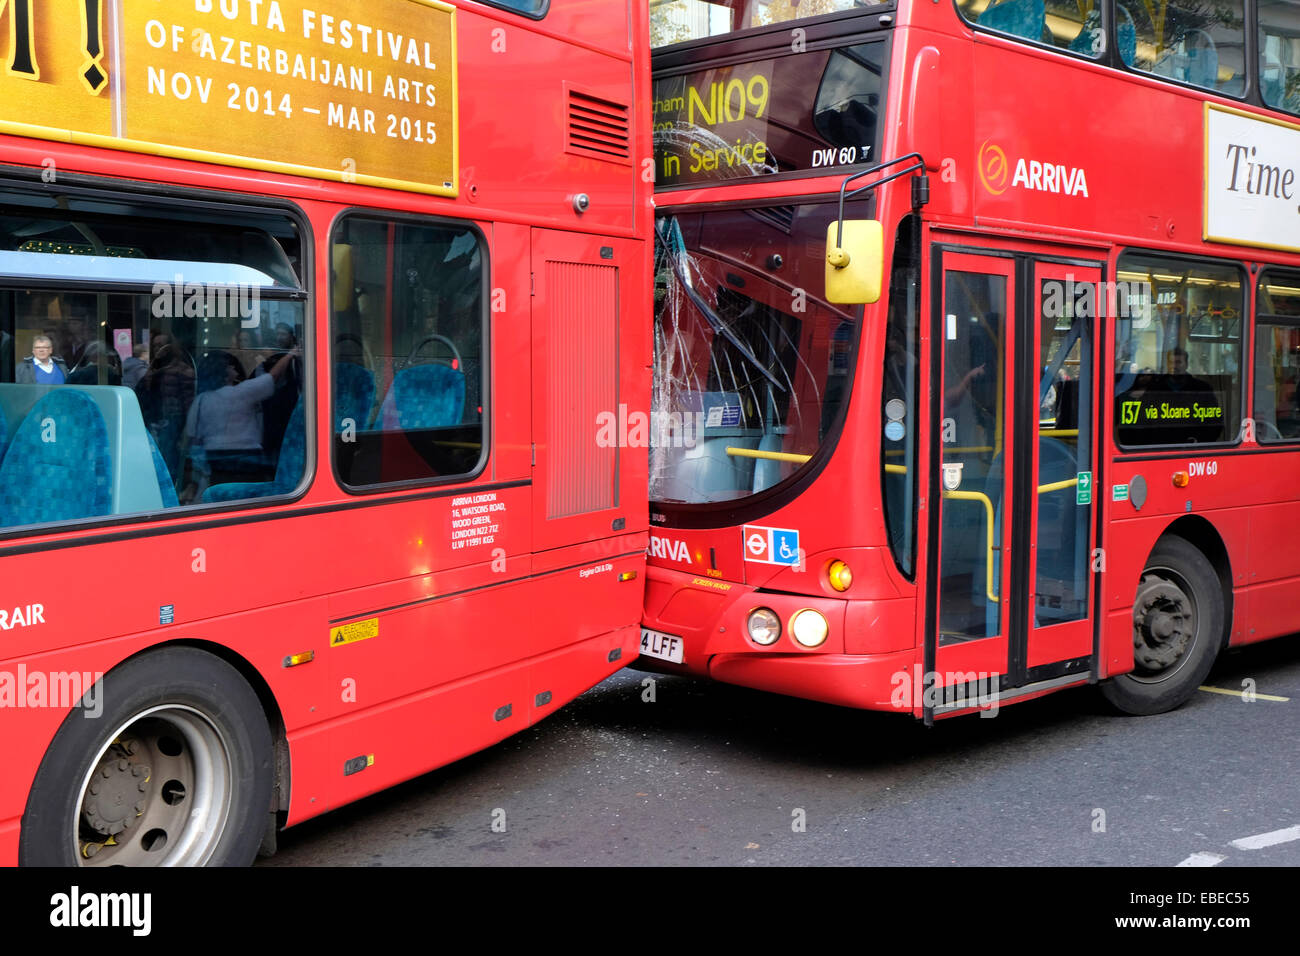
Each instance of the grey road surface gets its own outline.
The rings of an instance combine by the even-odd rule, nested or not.
[[[926,729],[910,718],[859,712],[696,680],[658,677],[649,703],[645,673],[625,669],[541,724],[483,753],[280,834],[280,852],[262,866],[583,866],[945,865],[1300,866],[1300,636],[1224,654],[1206,684],[1229,693],[1202,691],[1177,712],[1143,719],[1112,716],[1091,687],[1005,708],[993,718],[962,717]]]

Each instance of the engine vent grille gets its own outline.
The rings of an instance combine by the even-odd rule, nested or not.
[[[570,89],[568,93],[568,119],[565,151],[579,155],[624,164],[631,162],[630,108],[626,105]]]

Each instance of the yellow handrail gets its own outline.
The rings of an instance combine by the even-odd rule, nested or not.
[[[1000,599],[993,592],[994,575],[993,552],[993,545],[995,521],[993,504],[989,498],[981,492],[953,491],[944,490],[943,497],[951,499],[977,501],[983,503],[986,512],[987,526],[986,592],[989,599],[997,604]]]
[[[1057,482],[1038,486],[1036,491],[1041,494],[1077,487],[1078,477]],[[885,464],[884,469],[886,473],[895,474],[907,474],[908,470],[906,466],[899,465]],[[945,497],[961,498],[964,493],[956,492],[945,492]],[[971,491],[971,495],[980,494]]]
[[[809,461],[812,456],[790,453],[755,450],[727,446],[725,450],[727,454],[732,456],[786,462],[798,464],[803,464]]]
[[[1077,487],[1078,481],[1078,477],[1073,478],[1052,483],[1038,486],[1037,490],[1039,494],[1048,493],[1069,488]]]

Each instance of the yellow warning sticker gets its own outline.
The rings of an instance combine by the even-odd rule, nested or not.
[[[379,632],[379,618],[374,618],[331,628],[330,646],[335,647],[354,643],[376,637]]]

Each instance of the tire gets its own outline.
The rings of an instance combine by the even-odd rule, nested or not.
[[[1121,712],[1132,715],[1151,715],[1173,710],[1188,700],[1207,677],[1221,645],[1224,627],[1224,602],[1221,581],[1206,556],[1186,539],[1168,535],[1157,543],[1141,576],[1134,604],[1134,671],[1102,682],[1101,690],[1107,701]]]
[[[231,665],[198,649],[178,647],[152,652],[124,663],[101,680],[98,701],[103,709],[97,718],[79,706],[65,718],[36,774],[23,817],[19,853],[20,865],[55,866],[250,865],[262,841],[270,808],[273,777],[273,746],[265,715],[253,689]]]

